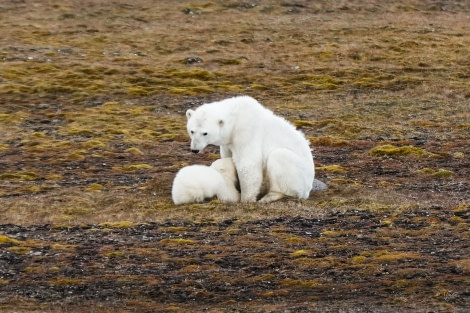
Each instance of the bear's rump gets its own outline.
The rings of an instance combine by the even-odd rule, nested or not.
[[[288,196],[292,196],[302,198],[307,198],[311,190],[312,183],[314,179],[314,172],[313,163],[301,156],[287,149],[276,149],[270,153],[267,159],[265,172],[267,176],[263,179],[268,181],[265,183],[268,190],[282,193]]]

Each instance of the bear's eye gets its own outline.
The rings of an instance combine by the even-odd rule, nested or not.
[[[192,130],[189,132],[192,134],[194,134],[194,131]]]
[[[203,136],[207,136],[208,134],[209,133],[205,132],[204,131]]]

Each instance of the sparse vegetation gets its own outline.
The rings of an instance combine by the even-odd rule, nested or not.
[[[0,7],[0,135],[0,311],[5,312],[124,312],[254,312],[366,310],[390,312],[419,310],[423,311],[462,312],[470,306],[468,291],[469,186],[469,79],[470,31],[468,24],[470,5],[464,1],[324,1],[147,1],[64,1],[59,2],[37,1],[6,1]],[[313,193],[308,200],[287,199],[273,204],[226,204],[216,201],[174,207],[169,193],[176,170],[191,164],[209,164],[220,155],[215,147],[203,154],[191,154],[185,127],[185,109],[238,94],[251,95],[298,127],[311,142],[317,168],[316,177],[329,185],[328,191]]]

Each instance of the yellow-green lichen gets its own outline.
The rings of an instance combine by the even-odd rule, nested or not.
[[[290,255],[294,257],[304,256],[307,255],[311,254],[311,251],[310,250],[306,250],[302,249],[303,250],[297,250],[291,253]]]
[[[412,146],[404,146],[398,147],[391,145],[383,145],[372,148],[370,151],[370,154],[376,156],[408,156],[406,155],[423,156],[436,157],[437,155],[429,152],[421,148],[416,147]]]
[[[128,164],[130,165],[125,165],[121,168],[125,171],[135,171],[151,169],[154,168],[150,165],[146,164]]]
[[[87,189],[87,190],[92,191],[102,191],[104,188],[104,186],[100,184],[96,183],[92,183],[94,184],[89,185]]]
[[[143,155],[143,152],[139,149],[135,147],[131,147],[133,148],[129,148],[125,150],[125,152],[130,153],[136,155]]]
[[[6,173],[0,174],[0,180],[15,180],[30,181],[37,180],[38,178],[38,174],[34,172],[30,171],[23,171],[25,172],[10,173]]]
[[[0,235],[0,244],[5,243],[11,243],[17,245],[21,244],[22,243],[18,240],[4,235]]]
[[[321,166],[314,168],[318,171],[322,172],[339,173],[343,173],[347,171],[341,166],[339,165],[329,165],[327,166]]]
[[[422,173],[430,176],[436,178],[449,178],[455,175],[454,174],[453,172],[449,170],[443,169],[436,170],[431,168],[424,168],[422,169],[417,171],[418,173]]]

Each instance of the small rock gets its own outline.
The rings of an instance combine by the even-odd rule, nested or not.
[[[195,56],[191,56],[193,57],[189,57],[184,60],[184,64],[190,64],[201,63],[203,62],[202,58]]]

